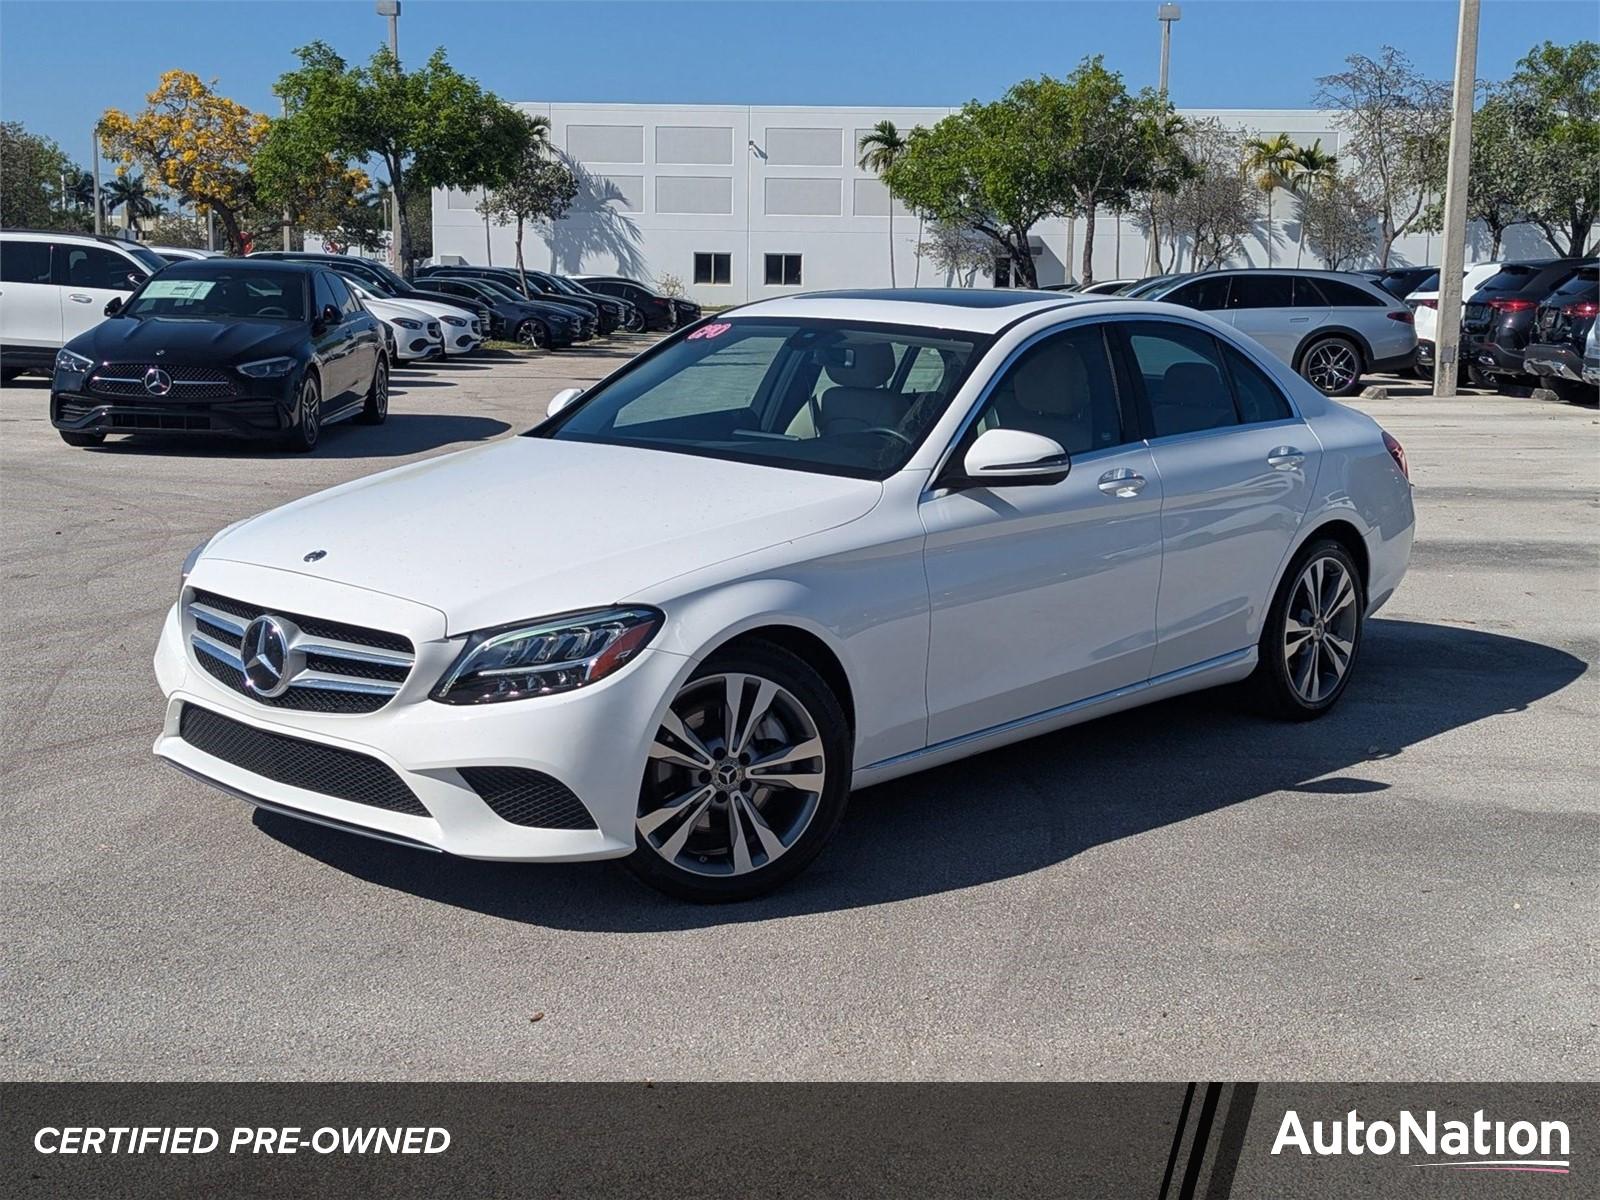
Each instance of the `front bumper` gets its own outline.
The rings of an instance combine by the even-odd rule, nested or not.
[[[402,339],[398,339],[396,345],[396,356],[401,361],[424,361],[443,356],[444,346],[440,340],[427,338],[421,335],[409,335]]]
[[[273,437],[294,427],[296,407],[294,403],[298,375],[264,380],[242,380],[235,383],[238,395],[202,400],[176,400],[172,397],[108,396],[89,391],[55,389],[53,384],[50,399],[50,418],[55,429],[82,433],[105,434],[152,432],[216,434],[241,437]]]
[[[404,631],[417,646],[417,666],[397,697],[375,713],[344,715],[268,707],[218,682],[193,661],[178,606],[167,614],[155,658],[156,677],[169,703],[155,755],[227,792],[304,819],[471,858],[519,861],[571,861],[624,856],[633,851],[637,798],[651,740],[667,702],[693,665],[687,657],[651,647],[611,678],[574,692],[529,700],[477,706],[454,706],[427,700],[427,693],[453,659],[461,639],[446,640],[442,614],[417,604],[242,564],[215,563],[200,586],[227,594],[249,593],[253,602]],[[179,728],[185,704],[198,706],[258,730],[370,757],[394,771],[428,815],[412,815],[307,790],[237,766],[184,741]],[[503,820],[462,777],[462,767],[507,766],[541,772],[569,788],[593,818],[595,829],[539,829]]]

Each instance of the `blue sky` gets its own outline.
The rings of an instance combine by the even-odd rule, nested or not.
[[[1159,38],[1155,0],[1060,0],[1032,3],[968,0],[831,3],[820,0],[514,2],[510,0],[404,0],[399,44],[403,61],[445,46],[452,63],[508,99],[779,104],[942,105],[995,96],[1018,77],[1067,73],[1083,55],[1099,53],[1135,87],[1155,83]],[[275,109],[270,84],[293,63],[293,48],[320,37],[350,59],[365,59],[387,34],[371,0],[122,0],[117,2],[3,0],[0,4],[0,116],[56,138],[75,157],[86,163],[91,125],[104,106],[137,107],[165,68],[181,67],[218,80],[223,92],[254,108]],[[1457,5],[1451,0],[1187,0],[1174,34],[1170,94],[1183,107],[1296,107],[1309,105],[1317,77],[1338,69],[1344,56],[1394,43],[1440,79],[1451,76]],[[1528,48],[1545,39],[1565,42],[1597,35],[1594,0],[1483,0],[1479,77],[1501,79]]]

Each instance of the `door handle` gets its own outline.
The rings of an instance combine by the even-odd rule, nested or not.
[[[1269,466],[1281,471],[1295,470],[1301,467],[1305,460],[1306,456],[1296,448],[1288,446],[1282,446],[1271,450],[1266,460]]]
[[[93,297],[83,294],[73,293],[68,295],[72,301],[82,303],[93,303]]]
[[[1106,472],[1098,479],[1097,487],[1105,494],[1119,498],[1130,498],[1135,496],[1146,486],[1147,478],[1128,468],[1116,468]]]
[[[1310,318],[1307,316],[1302,316],[1300,317],[1293,317],[1289,318],[1289,323],[1294,324],[1304,323],[1308,322]]]

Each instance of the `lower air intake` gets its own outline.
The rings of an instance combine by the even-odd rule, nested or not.
[[[527,827],[574,830],[598,828],[593,819],[572,791],[555,779],[538,771],[509,767],[460,767],[459,772],[466,782],[498,816],[510,823]]]

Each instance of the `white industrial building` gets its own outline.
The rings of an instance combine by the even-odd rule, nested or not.
[[[547,229],[528,228],[523,251],[527,264],[564,273],[617,273],[648,282],[676,276],[688,295],[706,304],[725,304],[820,288],[890,285],[888,195],[876,176],[858,166],[857,139],[880,120],[892,120],[903,132],[938,121],[954,108],[910,109],[527,103],[520,108],[549,117],[552,143],[577,172],[582,190],[570,213]],[[460,256],[472,264],[514,263],[513,230],[486,222],[476,211],[479,194],[438,189],[433,196],[434,254]],[[1326,111],[1299,110],[1183,110],[1191,118],[1216,117],[1231,127],[1267,135],[1286,132],[1297,142],[1341,153],[1341,139]],[[1094,274],[1097,280],[1145,274],[1146,242],[1132,221],[1102,210],[1095,225]],[[1032,238],[1041,285],[1078,277],[1084,222],[1053,219],[1036,226]],[[953,283],[918,254],[918,220],[897,203],[893,227],[894,273],[898,286]],[[1293,197],[1280,192],[1274,204],[1274,262],[1293,264],[1300,232]],[[1428,263],[1439,249],[1434,236],[1407,236],[1395,245],[1394,262]],[[1250,264],[1267,264],[1265,217],[1247,250]],[[1307,247],[1303,264],[1321,265]]]

